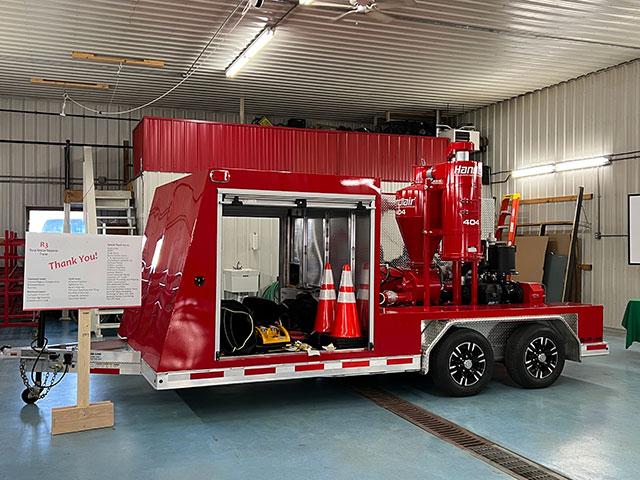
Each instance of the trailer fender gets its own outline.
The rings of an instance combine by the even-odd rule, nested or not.
[[[504,359],[504,351],[507,340],[514,330],[524,325],[534,323],[550,326],[564,339],[566,356],[567,360],[581,361],[581,349],[580,341],[577,335],[577,324],[578,318],[576,314],[564,314],[562,315],[528,316],[516,317],[498,317],[459,319],[433,320],[423,321],[421,328],[422,356],[421,373],[425,374],[429,372],[429,365],[432,352],[439,343],[451,329],[464,327],[477,331],[488,339],[493,348],[496,361]]]

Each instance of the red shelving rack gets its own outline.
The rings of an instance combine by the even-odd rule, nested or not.
[[[15,327],[33,327],[37,325],[37,312],[26,312],[22,310],[22,301],[24,282],[24,250],[25,240],[18,237],[16,232],[5,230],[4,238],[0,240],[0,319],[0,328]]]

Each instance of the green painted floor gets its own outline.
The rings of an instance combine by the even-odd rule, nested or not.
[[[50,437],[50,408],[75,403],[75,377],[71,374],[42,401],[28,407],[18,398],[23,389],[15,360],[0,361],[0,416],[4,427],[0,432],[0,479],[52,477],[70,479],[172,479],[190,478],[225,479],[494,479],[511,477],[430,435],[354,393],[345,379],[326,379],[228,386],[164,392],[154,391],[142,377],[92,376],[92,400],[112,400],[117,408],[115,428]],[[576,479],[638,479],[636,458],[640,445],[640,417],[635,413],[640,403],[640,345],[624,351],[622,337],[608,336],[612,349],[611,356],[591,358],[582,364],[568,362],[563,377],[550,389],[533,391],[510,386],[503,369],[498,367],[495,379],[483,393],[473,398],[453,399],[439,395],[426,378],[418,375],[368,376],[365,382],[380,386],[530,458]],[[52,324],[47,328],[51,342],[70,340],[75,335],[73,324]],[[0,344],[22,345],[28,343],[29,331],[0,331]]]

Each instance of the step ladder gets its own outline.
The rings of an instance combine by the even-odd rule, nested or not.
[[[507,238],[506,243],[509,247],[515,244],[519,206],[521,197],[519,193],[507,194],[503,196],[501,203],[495,237],[497,241],[502,241],[503,231],[507,230]]]
[[[96,234],[136,235],[137,231],[135,209],[132,192],[128,190],[95,190]],[[92,328],[97,338],[103,338],[103,330],[118,329],[120,325],[120,321],[113,321],[120,318],[124,314],[124,309],[98,309],[92,317]]]
[[[88,218],[95,218],[95,233],[102,234],[136,235],[137,231],[136,216],[134,203],[133,192],[126,190],[99,190],[94,187],[95,205],[94,214]],[[103,330],[119,328],[119,322],[114,320],[122,316],[124,309],[100,309],[92,312],[91,329],[99,339],[103,337]],[[65,191],[64,211],[65,215],[64,231],[68,233],[70,229],[70,213],[73,205],[83,205],[82,191],[70,191]],[[63,319],[69,320],[69,312],[65,310],[62,315]],[[90,234],[93,229],[88,225],[87,230]]]
[[[83,172],[83,190],[79,192],[75,191],[65,191],[65,231],[69,233],[71,204],[75,203],[82,204],[87,210],[84,215],[86,232],[90,234],[102,234],[137,235],[137,228],[133,192],[129,190],[104,190],[96,189],[93,167],[93,156],[91,148],[85,147],[84,151]],[[117,319],[123,315],[124,309],[99,309],[91,311],[91,330],[97,338],[103,338],[103,330],[118,329],[120,324]]]
[[[132,192],[128,190],[95,190],[95,202],[97,229],[97,234],[112,234],[135,235],[137,229],[135,211]]]

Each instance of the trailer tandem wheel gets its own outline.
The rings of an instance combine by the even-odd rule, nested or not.
[[[537,324],[530,324],[521,327],[511,334],[506,345],[504,362],[507,370],[512,380],[519,385],[525,388],[545,388],[554,383],[560,375],[564,367],[565,359],[564,341],[554,330],[548,326]]]
[[[474,395],[484,388],[491,379],[494,371],[494,356],[493,349],[488,340],[479,332],[465,328],[455,328],[437,345],[432,357],[433,365],[432,374],[434,382],[438,388],[452,396],[469,396]]]

